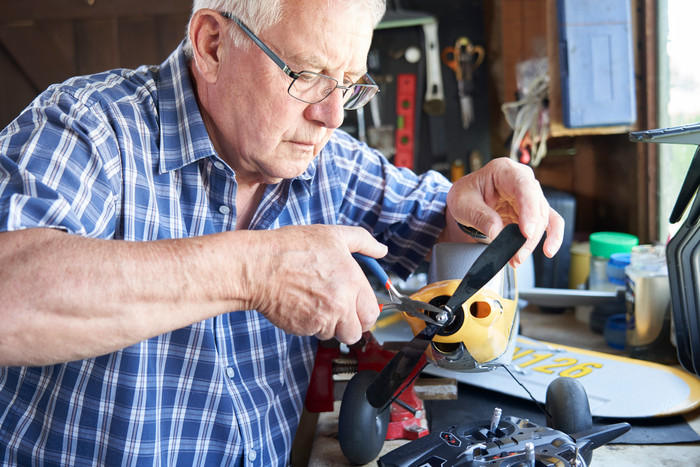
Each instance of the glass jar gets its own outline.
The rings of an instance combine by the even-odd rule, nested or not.
[[[677,363],[676,352],[671,343],[671,310],[670,289],[664,245],[640,245],[633,248],[630,257],[630,265],[625,269],[626,277],[626,350],[631,357],[663,363]]]
[[[608,264],[611,256],[616,253],[629,253],[634,246],[638,245],[639,241],[637,237],[630,234],[614,232],[597,232],[590,235],[589,238],[591,257],[588,289],[593,290],[613,292],[617,291],[618,286],[610,281],[608,275]]]

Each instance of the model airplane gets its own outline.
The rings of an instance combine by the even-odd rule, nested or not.
[[[424,318],[414,311],[403,313],[415,336],[388,361],[379,372],[372,370],[359,371],[349,382],[344,392],[339,417],[338,436],[342,452],[353,464],[364,464],[377,457],[384,443],[390,414],[390,407],[394,402],[406,405],[399,398],[418,376],[428,363],[456,371],[487,371],[511,363],[518,326],[517,295],[514,270],[506,264],[526,241],[516,224],[510,224],[488,245],[478,244],[470,245],[471,255],[465,262],[473,262],[462,279],[448,279],[429,284],[410,297],[414,302],[425,302],[431,306],[426,309]],[[580,432],[582,428],[590,428],[591,417],[585,390],[576,386],[573,391],[578,397],[571,399],[573,383],[567,381],[558,385],[567,389],[553,389],[552,410],[568,433]],[[595,440],[579,443],[589,450],[620,435],[618,426],[614,436],[595,433],[585,435]],[[509,433],[508,423],[518,424],[515,418],[501,426],[498,422],[490,430],[491,441],[498,443],[498,439]],[[474,446],[470,459],[487,458],[490,448]],[[421,461],[414,465],[433,465],[424,461],[430,457],[416,456],[414,450],[407,448],[411,453],[410,457]],[[459,430],[449,439],[472,439]],[[394,459],[385,461],[386,465],[398,465]],[[436,449],[446,442],[438,437]],[[409,444],[420,442],[425,447],[427,442],[422,438]],[[560,465],[587,465],[580,462]],[[483,465],[478,463],[460,463],[464,465]],[[578,453],[572,459],[577,462]],[[572,446],[579,446],[574,440]],[[575,407],[567,407],[573,402]]]

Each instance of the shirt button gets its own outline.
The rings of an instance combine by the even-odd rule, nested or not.
[[[219,169],[220,170],[224,170],[225,166],[224,165],[221,161],[215,161],[214,164],[215,168]]]
[[[257,457],[257,453],[256,451],[251,449],[248,454],[248,459],[250,462],[254,462],[255,461]]]
[[[226,370],[226,373],[229,378],[233,378],[235,375],[235,371],[232,367],[228,367]]]
[[[230,209],[229,207],[225,205],[221,205],[218,210],[221,214],[225,215],[229,214],[231,210]]]

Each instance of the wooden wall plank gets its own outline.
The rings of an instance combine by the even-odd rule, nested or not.
[[[120,66],[120,57],[118,43],[118,30],[116,17],[112,19],[100,19],[80,21],[76,23],[76,41],[78,72],[80,74],[87,74],[99,72],[118,67]]]
[[[130,68],[135,68],[144,64],[157,64],[162,62],[164,57],[160,56],[158,48],[158,31],[156,17],[145,17],[143,18],[128,18],[120,19],[118,23],[118,28],[119,66]]]
[[[504,102],[516,100],[517,84],[515,69],[518,63],[535,58],[547,57],[547,4],[545,0],[503,0],[501,16],[502,23],[501,28],[503,36],[502,42],[503,46],[504,90]]]
[[[169,16],[162,16],[157,18],[158,30],[158,37],[159,55],[165,58],[173,51],[186,36],[187,32],[188,17],[180,15],[173,15]]]
[[[30,81],[31,86],[40,91],[56,81],[60,81],[73,74],[74,70],[63,55],[62,50],[51,40],[45,35],[43,29],[34,23],[18,24],[0,26],[0,43],[20,67],[23,73]]]
[[[161,64],[183,39],[191,8],[192,0],[4,0],[0,0],[0,53],[6,54],[2,58],[0,89],[0,128],[6,126],[33,97],[50,85],[76,75],[99,72],[118,67],[136,67],[142,64]]]
[[[81,19],[109,18],[118,17],[132,17],[176,14],[188,16],[192,6],[192,0],[164,0],[160,1],[148,0],[58,0],[0,0],[0,21],[7,22],[31,19],[38,20]]]
[[[36,95],[37,90],[31,86],[22,72],[17,68],[16,64],[4,50],[0,48],[0,76],[0,130],[8,124],[31,102]]]
[[[65,58],[67,68],[71,69],[70,76],[77,74],[76,55],[75,30],[74,21],[70,20],[59,20],[57,21],[46,21],[38,22],[38,26],[43,30],[47,38],[60,50],[61,56]]]

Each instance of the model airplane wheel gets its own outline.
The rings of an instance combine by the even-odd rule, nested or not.
[[[547,426],[571,435],[588,430],[592,428],[592,417],[586,391],[581,383],[571,377],[559,377],[549,384],[546,395]],[[584,457],[586,465],[590,465],[592,454],[592,449]]]
[[[339,415],[338,428],[338,437],[341,449],[346,458],[354,464],[366,464],[373,460],[380,452],[386,436],[390,414],[388,407],[381,411],[370,404],[367,399],[366,394],[367,389],[378,373],[372,370],[364,370],[354,375],[348,384],[344,392]]]

